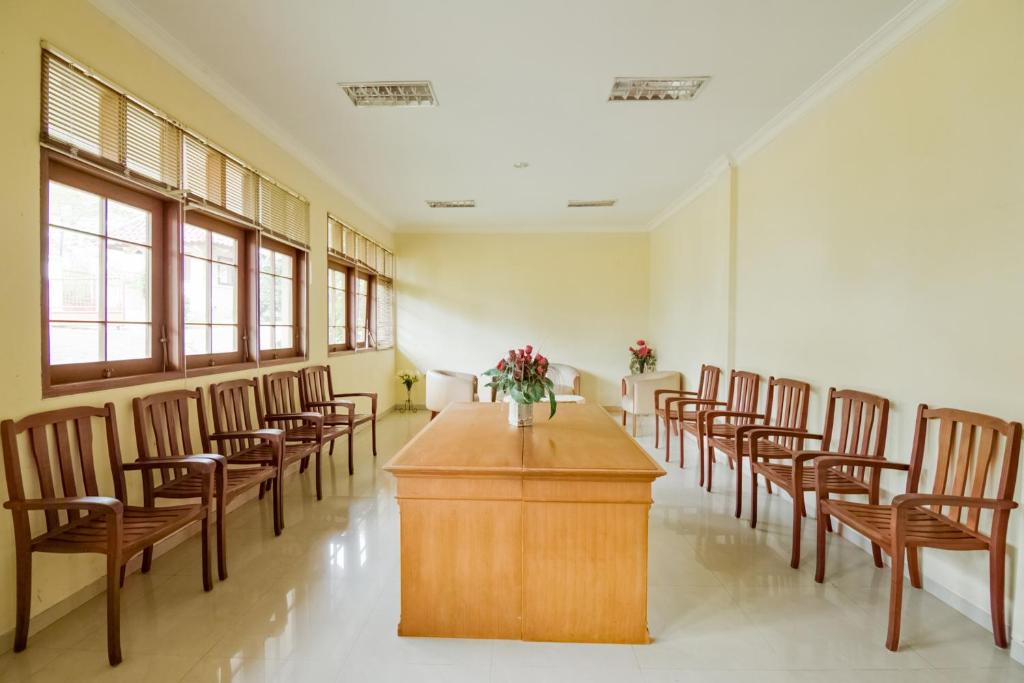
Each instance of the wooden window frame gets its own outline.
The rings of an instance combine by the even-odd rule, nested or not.
[[[160,381],[184,376],[181,354],[179,318],[175,314],[180,296],[180,280],[176,269],[169,266],[177,252],[176,244],[180,231],[180,203],[142,186],[47,150],[42,150],[40,164],[41,364],[43,397],[57,396]],[[150,354],[149,358],[54,365],[50,363],[50,325],[48,268],[49,250],[49,181],[64,184],[111,199],[150,210],[153,217],[151,228],[150,289]]]
[[[293,265],[293,300],[292,304],[293,346],[288,348],[270,349],[263,349],[261,344],[258,343],[260,365],[271,365],[305,360],[308,358],[306,348],[306,333],[308,322],[308,313],[306,303],[308,278],[307,274],[308,262],[308,254],[303,250],[280,241],[261,235],[254,265],[256,276],[256,318],[257,336],[260,328],[259,311],[259,299],[262,295],[259,284],[259,249],[263,248],[291,256]]]
[[[352,264],[347,263],[339,259],[328,258],[328,276],[326,317],[328,334],[328,354],[335,354],[349,353],[354,350],[353,342],[354,338],[354,309],[353,305],[354,293],[353,288],[354,280]],[[345,338],[343,344],[330,344],[330,329],[331,325],[330,310],[331,289],[330,284],[330,270],[344,272],[346,285],[345,294],[345,325]]]
[[[351,319],[353,323],[351,334],[351,341],[353,349],[357,352],[361,352],[377,350],[376,341],[376,321],[375,292],[376,274],[364,267],[356,267],[353,274],[351,300]],[[366,310],[366,327],[364,341],[362,345],[357,342],[355,325],[356,319],[356,299],[357,295],[356,286],[358,279],[365,274],[367,281]]]
[[[238,266],[238,323],[239,333],[237,352],[185,355],[185,367],[190,377],[255,367],[254,340],[258,340],[258,265],[259,233],[252,228],[234,223],[221,216],[215,216],[195,206],[187,206],[183,226],[188,224],[235,238],[239,243]],[[185,295],[183,283],[181,296],[182,320],[181,328],[184,335],[186,327],[184,316]],[[180,267],[184,284],[184,261],[186,257],[182,248]],[[184,336],[181,341],[184,349]]]

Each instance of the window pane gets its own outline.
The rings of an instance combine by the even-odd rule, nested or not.
[[[238,333],[238,328],[234,325],[214,325],[212,328],[212,353],[229,353],[237,351]]]
[[[271,349],[275,348],[274,343],[274,331],[272,326],[262,326],[261,324],[259,333],[260,337],[260,349],[263,350]]]
[[[190,255],[205,258],[210,258],[210,247],[209,243],[210,233],[205,229],[191,225],[186,224],[184,232],[184,253]]]
[[[190,257],[184,257],[184,306],[186,323],[205,323],[210,322],[209,313],[209,277],[210,263],[201,259]]]
[[[50,363],[54,365],[88,362],[94,362],[103,360],[103,328],[102,324],[70,323],[51,323],[49,327],[49,345]]]
[[[206,325],[186,325],[185,332],[185,345],[186,355],[191,355],[206,354],[210,353],[209,332],[209,327]]]
[[[48,269],[49,301],[49,317],[54,320],[87,320],[98,321],[102,320],[101,305],[102,288],[100,273],[101,263],[100,250],[101,242],[100,238],[57,228],[49,228]]]
[[[150,322],[150,248],[108,239],[107,250],[107,319],[115,321]]]
[[[346,335],[346,331],[345,327],[331,326],[329,329],[329,344],[336,345],[342,345],[346,343],[345,337]]]
[[[274,252],[274,259],[275,273],[280,276],[291,278],[293,274],[292,263],[293,260],[291,256],[277,252]]]
[[[292,345],[292,326],[278,326],[274,328],[274,348],[290,348]]]
[[[107,236],[141,244],[151,245],[151,215],[148,211],[112,200],[107,200]]]
[[[237,307],[238,299],[237,276],[237,267],[216,263],[212,264],[213,272],[212,295],[212,323],[234,323],[238,322]]]
[[[222,263],[234,265],[238,263],[238,240],[232,237],[218,233],[212,233],[212,260]]]
[[[107,324],[107,359],[112,361],[143,358],[150,357],[150,324],[126,324]]]
[[[274,271],[273,260],[275,252],[265,248],[260,248],[259,253],[259,269],[261,273],[273,273]]]
[[[102,199],[97,195],[51,181],[49,185],[49,201],[48,208],[50,224],[98,234],[102,233],[101,225],[102,215]]]
[[[292,311],[292,281],[284,278],[276,278],[274,293],[274,313],[275,317],[274,322],[279,325],[289,325],[293,322]]]
[[[274,321],[274,290],[275,278],[271,275],[261,273],[260,277],[259,292],[260,324],[272,324]]]

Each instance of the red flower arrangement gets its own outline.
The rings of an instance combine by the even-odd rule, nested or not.
[[[636,374],[641,374],[647,371],[656,369],[657,358],[653,348],[649,347],[643,339],[637,339],[635,348],[630,345],[629,350],[631,355],[630,368],[631,373]]]
[[[553,381],[546,376],[549,365],[549,360],[539,353],[535,354],[531,344],[519,349],[510,349],[507,356],[499,360],[494,368],[487,370],[484,374],[492,378],[487,387],[496,387],[499,391],[507,393],[515,403],[530,404],[540,402],[547,397],[550,403],[550,415],[554,417],[557,404],[555,398]]]

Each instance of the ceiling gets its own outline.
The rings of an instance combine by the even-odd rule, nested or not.
[[[207,82],[220,83],[232,95],[228,104],[257,115],[316,168],[324,169],[365,208],[398,231],[496,231],[641,230],[693,185],[715,160],[735,149],[907,5],[909,0],[530,0],[503,1],[341,0],[105,0],[96,3],[107,12],[132,16],[179,54],[179,62],[202,66]],[[355,108],[336,83],[369,80],[431,80],[440,105],[433,108]],[[711,75],[711,81],[692,102],[607,102],[615,76],[684,76]],[[618,199],[614,208],[568,209],[568,199]],[[425,201],[476,199],[475,209],[430,209]]]

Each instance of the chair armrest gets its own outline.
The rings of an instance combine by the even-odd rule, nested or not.
[[[707,411],[702,411],[701,416],[705,422],[704,433],[709,436],[713,433],[713,424],[716,419],[726,417],[761,419],[765,416],[759,413],[737,411],[721,410],[709,410]],[[740,439],[737,438],[737,444]]]
[[[247,438],[252,438],[264,440],[273,443],[282,440],[285,434],[284,430],[275,428],[264,428],[262,429],[212,433],[209,438],[213,441],[233,440]]]
[[[311,412],[281,413],[266,414],[264,417],[265,422],[269,424],[284,422],[291,420],[299,420],[312,425],[315,429],[315,437],[317,441],[322,440],[324,420],[324,416],[321,413],[309,411]]]
[[[800,456],[813,455],[817,460],[815,467],[815,485],[817,498],[827,498],[828,494],[826,485],[827,477],[827,470],[834,467],[849,466],[869,467],[878,470],[886,469],[890,470],[909,471],[911,465],[904,463],[893,462],[873,457],[840,455],[824,451],[812,452],[801,452]]]
[[[345,392],[341,393],[332,394],[332,398],[361,397],[369,398],[371,401],[371,414],[376,416],[377,410],[378,394],[375,392]]]
[[[950,495],[940,495],[917,493],[908,493],[895,496],[890,503],[898,511],[905,508],[917,507],[932,505],[1000,510],[1010,510],[1019,507],[1015,501]]]
[[[757,442],[761,439],[773,436],[793,436],[799,438],[801,447],[804,439],[822,440],[824,437],[820,434],[809,433],[804,430],[792,428],[772,427],[768,427],[753,425],[748,428],[741,427],[737,429],[737,439],[742,438],[743,433],[750,442],[750,453],[753,460],[762,457],[766,460],[770,460],[771,456],[760,456],[757,447]]]
[[[218,465],[216,459],[225,460],[224,456],[218,455],[199,455],[138,460],[134,462],[121,464],[124,471],[138,470],[157,469],[175,466],[183,466],[187,469],[203,472],[211,470]]]
[[[101,513],[119,518],[123,515],[123,503],[115,498],[104,496],[83,496],[77,497],[42,499],[10,500],[4,503],[5,508],[16,511],[31,511],[40,510],[47,511],[70,510],[81,510]]]
[[[323,401],[321,402],[312,402],[305,404],[310,407],[342,407],[351,409],[355,409],[355,403],[351,401]]]
[[[686,397],[672,398],[666,399],[666,409],[668,409],[671,404],[690,405],[717,406],[722,406],[726,405],[725,402],[718,401],[713,399],[687,398]]]
[[[685,396],[696,396],[696,392],[672,389],[656,389],[654,393],[655,409],[663,409],[659,402],[662,395]],[[667,409],[667,401],[664,407]]]

